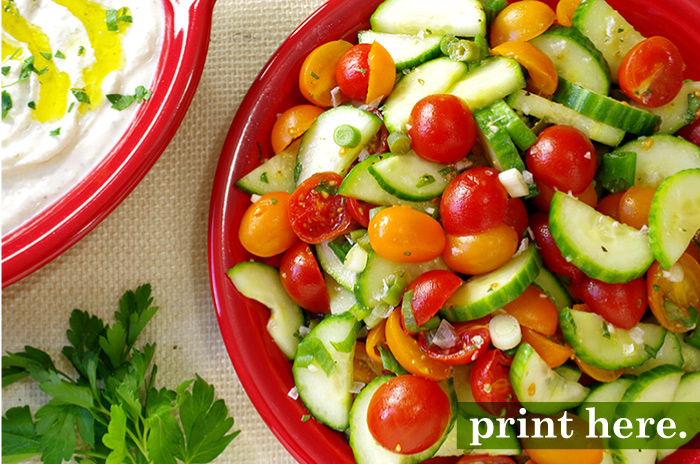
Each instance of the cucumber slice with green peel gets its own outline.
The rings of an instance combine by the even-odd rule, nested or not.
[[[385,0],[375,11],[370,18],[371,29],[380,32],[407,34],[416,34],[427,31],[434,34],[451,34],[457,36],[472,37],[486,34],[486,18],[484,10],[479,0],[446,0],[432,3],[419,0]]]
[[[332,171],[344,176],[363,148],[378,131],[382,124],[381,119],[374,114],[349,105],[343,105],[328,110],[322,113],[305,133],[300,143],[295,171],[296,182],[297,186],[316,173]],[[342,148],[334,140],[333,134],[338,127],[346,124],[352,126],[361,132],[361,142],[353,148]]]
[[[572,27],[554,25],[542,34],[529,41],[551,59],[559,76],[571,82],[602,95],[608,95],[610,86],[610,70],[607,62],[601,53],[590,40],[578,30]]]
[[[581,371],[573,362],[568,362],[553,369],[556,373],[568,380],[578,382],[582,375]]]
[[[609,370],[615,370],[625,367],[640,366],[656,354],[664,342],[666,329],[657,325],[645,323],[639,323],[630,330],[618,328],[607,322],[600,316],[594,313],[580,311],[569,308],[565,308],[560,311],[559,320],[563,336],[580,359],[593,366]]]
[[[671,365],[681,368],[683,364],[682,348],[679,339],[675,333],[668,331],[667,330],[663,344],[654,357],[651,358],[639,367],[629,367],[625,369],[624,374],[637,376],[660,365]]]
[[[614,194],[624,191],[634,185],[636,172],[637,156],[635,152],[630,152],[618,150],[603,154],[602,163],[599,173],[599,177],[602,187]]]
[[[406,127],[413,106],[420,100],[429,95],[445,93],[467,73],[467,65],[461,62],[456,62],[444,56],[424,63],[416,67],[398,81],[390,95],[385,101],[382,111],[385,125],[389,132],[407,132]]]
[[[358,31],[358,43],[362,44],[367,43],[371,44],[375,41],[383,46],[391,56],[394,61],[397,72],[412,68],[442,55],[440,46],[443,35],[438,34],[426,35],[417,35],[384,33],[371,30]]]
[[[330,314],[341,314],[350,311],[353,307],[357,305],[356,299],[353,292],[345,288],[336,281],[327,273],[324,278],[329,297]]]
[[[329,275],[339,284],[347,290],[354,291],[355,284],[357,280],[357,273],[346,268],[335,253],[329,246],[329,241],[325,241],[315,245],[316,256],[322,269]]]
[[[566,288],[556,275],[555,275],[543,266],[541,266],[538,275],[533,282],[533,284],[545,293],[552,301],[558,310],[560,310],[565,307],[571,306],[573,302]]]
[[[517,114],[504,100],[500,99],[488,106],[491,116],[491,121],[495,124],[506,129],[512,140],[519,149],[525,151],[538,141],[537,136]]]
[[[450,181],[449,174],[454,171],[449,165],[435,163],[420,157],[412,150],[405,154],[390,156],[370,165],[368,170],[382,189],[392,195],[404,200],[417,202],[426,201],[441,195]]]
[[[405,455],[393,452],[380,445],[374,438],[369,430],[367,423],[368,410],[371,398],[379,387],[394,377],[390,375],[373,379],[359,394],[355,400],[350,413],[349,441],[357,464],[413,464],[421,462],[433,456],[447,438],[454,426],[457,410],[455,394],[450,381],[441,384],[446,391],[452,407],[452,416],[443,434],[434,444],[424,451],[418,453]]]
[[[553,100],[595,120],[637,135],[647,135],[653,133],[660,120],[659,116],[650,112],[630,105],[592,91],[560,77],[557,90],[553,96]]]
[[[576,414],[587,422],[591,422],[591,412],[587,408],[594,408],[595,416],[596,420],[602,418],[609,424],[612,423],[615,413],[615,408],[614,404],[618,403],[624,395],[626,391],[637,379],[626,377],[621,377],[614,381],[607,383],[601,383],[594,387],[581,405],[577,409]],[[603,438],[603,443],[607,449],[609,446],[609,438]],[[600,403],[611,403],[608,405],[601,407]],[[600,435],[602,431],[598,427],[598,434]],[[614,462],[611,458],[609,462]]]
[[[681,346],[681,350],[684,362],[683,361],[682,369],[686,372],[700,372],[700,348],[698,348],[689,344],[684,340],[679,337]]]
[[[626,133],[622,130],[605,124],[583,115],[559,103],[554,102],[540,96],[522,90],[518,90],[509,96],[506,101],[511,107],[524,113],[544,120],[549,123],[567,125],[574,127],[582,132],[590,139],[613,147],[619,145]]]
[[[575,407],[582,403],[588,395],[590,390],[577,382],[564,377],[549,367],[529,343],[522,343],[517,351],[510,369],[510,381],[517,398],[525,409],[532,413],[545,414],[555,414],[564,410]]]
[[[685,169],[700,168],[700,147],[679,137],[663,134],[657,134],[647,137],[641,137],[619,147],[616,151],[636,153],[635,185],[657,188],[665,179]]]
[[[692,122],[695,118],[695,114],[700,104],[700,82],[694,82],[690,81],[684,83],[678,95],[670,102],[659,107],[652,108],[648,108],[635,102],[629,102],[632,106],[646,110],[660,117],[660,123],[657,132],[661,134],[673,134],[682,127]]]
[[[634,29],[630,23],[626,20],[604,0],[583,0],[573,13],[572,26],[582,32],[604,56],[610,68],[610,75],[613,82],[617,82],[618,70],[623,59],[629,50],[645,38]]]
[[[288,359],[293,359],[299,343],[298,332],[304,321],[303,313],[301,309],[288,295],[282,284],[278,269],[262,263],[246,261],[238,264],[228,270],[227,274],[239,292],[244,296],[259,302],[270,309],[270,317],[267,324],[268,331],[277,345]]]
[[[643,275],[654,260],[646,233],[616,221],[577,199],[558,191],[554,195],[551,203],[549,216],[550,226],[550,233],[565,259],[573,264],[589,276],[607,283],[621,283],[628,282]]]
[[[454,85],[448,92],[461,98],[466,102],[472,112],[491,104],[497,100],[502,99],[514,92],[526,86],[525,77],[519,64],[513,59],[501,56],[492,56],[482,61],[481,65],[473,69]]]
[[[653,197],[649,214],[649,243],[656,259],[664,269],[669,269],[685,251],[696,233],[700,227],[700,168],[681,171],[666,179],[659,187]]]
[[[281,191],[292,193],[296,186],[294,179],[294,172],[296,164],[297,154],[300,142],[296,140],[291,145],[281,152],[265,161],[265,162],[244,176],[235,183],[236,187],[246,193],[261,195],[268,193]]]
[[[672,449],[658,449],[657,458],[660,461],[672,453],[679,447],[690,441],[697,433],[700,433],[700,415],[695,404],[700,404],[700,372],[696,372],[689,374],[685,374],[681,379],[675,394],[674,401],[667,412],[667,417],[673,418],[676,425],[676,429],[686,432],[685,438],[678,437],[674,442],[677,446]],[[688,411],[689,403],[693,403],[695,412]]]
[[[344,430],[348,427],[349,415],[352,404],[353,366],[355,341],[361,325],[351,313],[327,316],[299,343],[292,370],[299,397],[312,415],[319,421],[336,430]]]
[[[518,297],[534,280],[538,275],[541,264],[541,260],[534,246],[530,246],[501,267],[489,273],[472,277],[463,284],[457,290],[447,301],[440,311],[443,316],[450,321],[465,321],[477,319],[492,313]]]

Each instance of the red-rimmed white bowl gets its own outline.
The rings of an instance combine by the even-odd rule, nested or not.
[[[124,137],[98,165],[75,186],[51,205],[2,238],[2,286],[6,287],[45,265],[78,241],[98,224],[121,203],[143,178],[170,142],[185,115],[201,76],[208,48],[212,13],[215,0],[163,0],[165,18],[164,37],[157,71],[151,89],[153,93],[148,102],[143,104]]]
[[[230,357],[241,382],[259,413],[275,435],[296,459],[303,463],[353,463],[354,459],[344,434],[336,432],[313,420],[302,422],[302,416],[307,413],[300,401],[291,399],[287,394],[294,385],[290,364],[274,344],[265,327],[269,313],[264,307],[241,296],[224,273],[235,264],[252,258],[238,242],[238,229],[242,215],[250,202],[249,197],[236,189],[233,183],[260,163],[260,149],[264,158],[271,157],[270,132],[277,115],[292,105],[306,102],[298,91],[298,74],[304,58],[315,47],[325,42],[342,38],[354,42],[356,31],[369,27],[368,18],[381,0],[331,0],[316,11],[289,36],[262,70],[244,99],[234,119],[224,145],[214,181],[210,208],[208,253],[211,287],[220,328]],[[679,47],[687,64],[686,77],[700,80],[700,34],[696,33],[700,20],[700,3],[696,0],[607,0],[645,36],[662,35],[668,37]],[[557,0],[546,0],[554,7]]]

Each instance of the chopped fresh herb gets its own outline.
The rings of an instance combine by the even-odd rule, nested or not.
[[[611,338],[611,334],[609,330],[608,324],[604,321],[602,324],[603,332],[602,334],[604,338],[609,339]]]
[[[29,101],[27,104],[28,107],[34,110],[36,109],[36,103],[33,101]]]
[[[329,247],[340,261],[344,262],[346,257],[353,245],[350,241],[347,240],[346,236],[342,235],[335,239],[328,242]]]
[[[78,47],[78,56],[82,56],[85,52],[85,47],[81,45],[81,46]]]
[[[134,22],[132,16],[130,16],[128,7],[124,7],[119,10],[119,16],[117,20],[123,22],[130,23]]]
[[[3,66],[1,70],[3,76],[7,76],[9,73],[11,69],[11,67],[9,66]]]
[[[263,155],[261,146],[259,142],[256,142],[258,154],[258,160],[261,161],[262,161],[262,157]]]
[[[304,414],[302,417],[301,421],[304,422],[306,422],[311,419],[311,415],[309,414]]]
[[[52,54],[50,53],[40,52],[40,55],[48,61],[50,61],[52,58]]]
[[[338,192],[338,186],[333,183],[331,184],[324,179],[313,189],[317,192],[328,195],[336,195]]]
[[[56,58],[65,59],[65,55],[59,50],[57,50],[54,54],[54,55]]]
[[[118,24],[117,22],[118,14],[117,10],[113,9],[106,10],[106,26],[108,31],[118,31]]]
[[[272,205],[276,204],[278,200],[274,198],[270,200],[270,202]]]
[[[69,114],[72,110],[74,106],[75,102],[71,102],[67,110],[67,111]]]
[[[59,127],[49,132],[49,135],[52,136],[56,136],[60,135],[61,128]]]
[[[3,120],[7,115],[9,111],[12,107],[12,101],[11,97],[9,93],[3,90],[2,93],[2,111],[1,115]]]
[[[358,68],[357,71],[363,74],[368,71],[367,70],[366,68],[365,68]]]
[[[260,181],[264,183],[269,183],[268,176],[267,177],[267,172],[262,172],[260,176]]]
[[[660,290],[660,286],[656,284],[654,284],[653,287],[652,287],[655,292],[658,292]]]
[[[407,251],[403,253],[405,256],[411,256],[411,252],[409,251]]]
[[[152,94],[149,90],[142,86],[138,86],[135,91],[135,95],[108,94],[106,97],[112,105],[111,108],[121,111],[129,107],[133,102],[141,103],[149,99]]]
[[[317,80],[321,78],[317,75],[317,74],[312,71],[311,70],[310,75],[313,79],[317,79]]]
[[[441,176],[445,177],[452,173],[456,171],[456,169],[452,167],[448,166],[438,171]]]
[[[416,185],[417,188],[421,188],[431,184],[435,182],[435,178],[431,175],[427,174],[422,175]]]
[[[82,89],[71,89],[71,91],[74,96],[78,102],[89,104],[91,103],[90,99],[86,92]]]
[[[152,93],[151,91],[140,85],[135,90],[135,96],[137,100],[137,103],[143,103],[141,102],[146,101],[151,98]]]

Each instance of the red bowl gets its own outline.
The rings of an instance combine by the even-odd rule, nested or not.
[[[151,168],[171,140],[180,124],[192,99],[203,69],[208,47],[212,12],[215,0],[184,2],[176,0],[164,0],[165,26],[159,65],[151,88],[152,96],[141,108],[123,138],[99,164],[74,187],[51,205],[2,238],[2,286],[6,287],[45,265],[78,241],[98,224],[126,198]]]
[[[277,115],[291,106],[305,102],[298,90],[298,74],[305,56],[315,47],[325,42],[342,38],[354,41],[356,32],[369,26],[368,18],[381,0],[331,0],[316,11],[289,36],[259,74],[243,101],[233,121],[222,151],[215,178],[210,205],[208,255],[211,287],[219,324],[228,352],[241,383],[265,422],[290,453],[302,463],[353,463],[354,459],[345,436],[313,420],[302,422],[302,416],[308,413],[300,401],[287,397],[294,384],[290,364],[275,345],[265,328],[269,311],[259,304],[243,297],[237,292],[225,273],[229,268],[252,257],[242,247],[238,239],[238,229],[242,215],[250,202],[249,197],[235,188],[234,182],[260,163],[260,159],[272,156],[270,132]],[[608,0],[645,36],[664,35],[678,45],[687,64],[687,77],[700,80],[700,38],[695,29],[700,22],[700,3],[696,0],[639,0],[633,3],[626,0]],[[549,5],[556,6],[556,0],[549,0]]]

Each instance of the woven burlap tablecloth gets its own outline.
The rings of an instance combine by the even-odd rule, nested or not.
[[[210,292],[206,252],[208,211],[212,184],[220,152],[229,126],[247,90],[263,66],[289,33],[323,2],[319,0],[218,0],[213,12],[213,26],[207,61],[197,92],[185,118],[173,140],[148,175],[121,205],[86,237],[45,267],[2,291],[2,350],[14,352],[29,344],[48,352],[57,360],[65,343],[70,313],[75,308],[86,310],[111,322],[120,296],[126,290],[147,282],[152,284],[156,304],[161,308],[140,338],[144,341],[157,341],[158,385],[173,388],[196,373],[215,386],[217,396],[225,400],[241,433],[215,462],[224,463],[289,463],[295,461],[265,425],[241,386],[227,354],[217,322]],[[28,379],[4,388],[2,392],[3,413],[10,407],[28,404],[35,410],[49,398]]]

